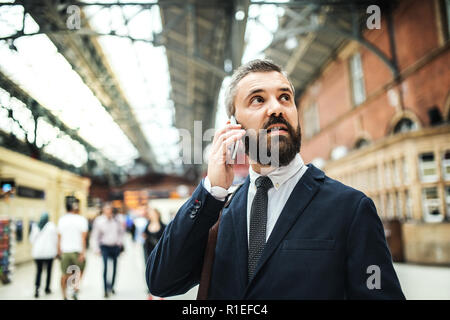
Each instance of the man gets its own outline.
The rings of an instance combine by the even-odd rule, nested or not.
[[[88,223],[87,219],[79,214],[79,199],[70,196],[66,198],[66,207],[67,213],[59,219],[58,226],[58,255],[61,259],[61,267],[62,271],[61,284],[64,301],[67,299],[66,289],[69,278],[74,286],[73,299],[77,301],[77,294],[79,290],[79,285],[85,267],[86,259],[86,241],[88,229]]]
[[[278,66],[267,60],[254,60],[240,67],[234,74],[226,94],[227,115],[234,115],[239,125],[230,124],[215,133],[206,177],[167,227],[162,238],[150,256],[146,274],[149,290],[157,296],[180,295],[199,283],[209,228],[216,222],[220,211],[223,207],[233,180],[233,169],[229,159],[229,147],[245,135],[245,150],[252,161],[246,181],[234,195],[230,205],[222,211],[208,295],[208,299],[405,299],[394,269],[381,222],[372,201],[362,193],[330,178],[311,164],[305,165],[299,153],[301,137],[298,113],[294,99],[294,88]],[[266,143],[267,150],[278,151],[278,159],[273,159],[267,164],[262,163],[257,152],[251,152],[250,143]]]
[[[115,294],[114,286],[115,282],[117,265],[117,259],[123,247],[123,238],[125,230],[124,222],[121,220],[119,216],[113,214],[113,206],[107,201],[103,206],[102,210],[103,214],[97,217],[94,221],[92,235],[91,237],[93,246],[95,252],[102,255],[104,267],[103,273],[104,289],[104,294],[105,298],[109,298],[109,293]],[[112,259],[113,265],[113,269],[111,282],[109,284],[107,275],[108,265],[108,260]]]

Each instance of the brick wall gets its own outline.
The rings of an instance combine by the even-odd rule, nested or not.
[[[410,111],[418,120],[420,126],[429,126],[428,109],[436,105],[443,114],[445,102],[449,94],[450,84],[450,58],[449,43],[439,43],[439,30],[436,12],[437,1],[400,1],[393,14],[394,36],[401,79],[400,83],[395,84],[390,70],[377,56],[363,47],[349,43],[347,47],[354,46],[349,54],[341,54],[327,66],[321,76],[312,83],[298,101],[300,122],[304,126],[302,119],[303,110],[313,102],[317,102],[321,131],[310,139],[303,141],[301,154],[307,163],[317,157],[328,160],[334,147],[344,145],[351,150],[358,138],[364,135],[374,141],[381,139],[390,133],[395,118],[404,109]],[[351,95],[351,86],[348,57],[356,51],[360,52],[361,56],[367,100],[357,107],[353,106]],[[364,33],[365,38],[374,44],[390,58],[390,49],[386,19],[382,12],[381,30],[369,30]],[[391,104],[387,94],[389,90],[396,91],[403,102],[396,106]]]

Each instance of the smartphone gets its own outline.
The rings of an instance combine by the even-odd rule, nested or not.
[[[232,151],[232,155],[231,159],[234,161],[237,155],[238,148],[240,140],[237,140],[235,143],[234,147]],[[230,123],[234,125],[238,124],[237,123],[236,118],[232,115],[230,118]]]

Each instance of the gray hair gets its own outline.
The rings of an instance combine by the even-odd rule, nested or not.
[[[295,91],[292,83],[285,72],[276,64],[272,61],[268,59],[257,59],[246,63],[235,70],[232,76],[230,83],[227,88],[225,94],[225,104],[226,110],[228,117],[235,114],[235,107],[234,102],[237,91],[237,86],[240,81],[246,76],[251,73],[258,72],[270,72],[274,71],[278,72],[282,74],[286,77],[290,84],[293,93],[295,96]]]

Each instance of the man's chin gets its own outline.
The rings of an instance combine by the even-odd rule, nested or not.
[[[246,146],[246,153],[249,157],[251,161],[254,161],[262,166],[279,167],[288,165],[295,157],[299,150],[293,150],[297,149],[295,141],[290,134],[286,135],[283,134],[279,135],[270,135],[262,137],[260,136],[258,140],[261,139],[266,139],[266,147],[265,154],[261,158],[259,153],[260,151],[258,147],[257,155],[249,154],[248,146]]]
[[[274,150],[278,150],[279,154],[286,151],[290,146],[292,144],[292,140],[290,137],[286,136],[278,136],[276,140],[275,139],[273,147],[272,145],[272,139],[269,138],[267,143],[267,147],[270,153],[272,151],[272,147]]]

